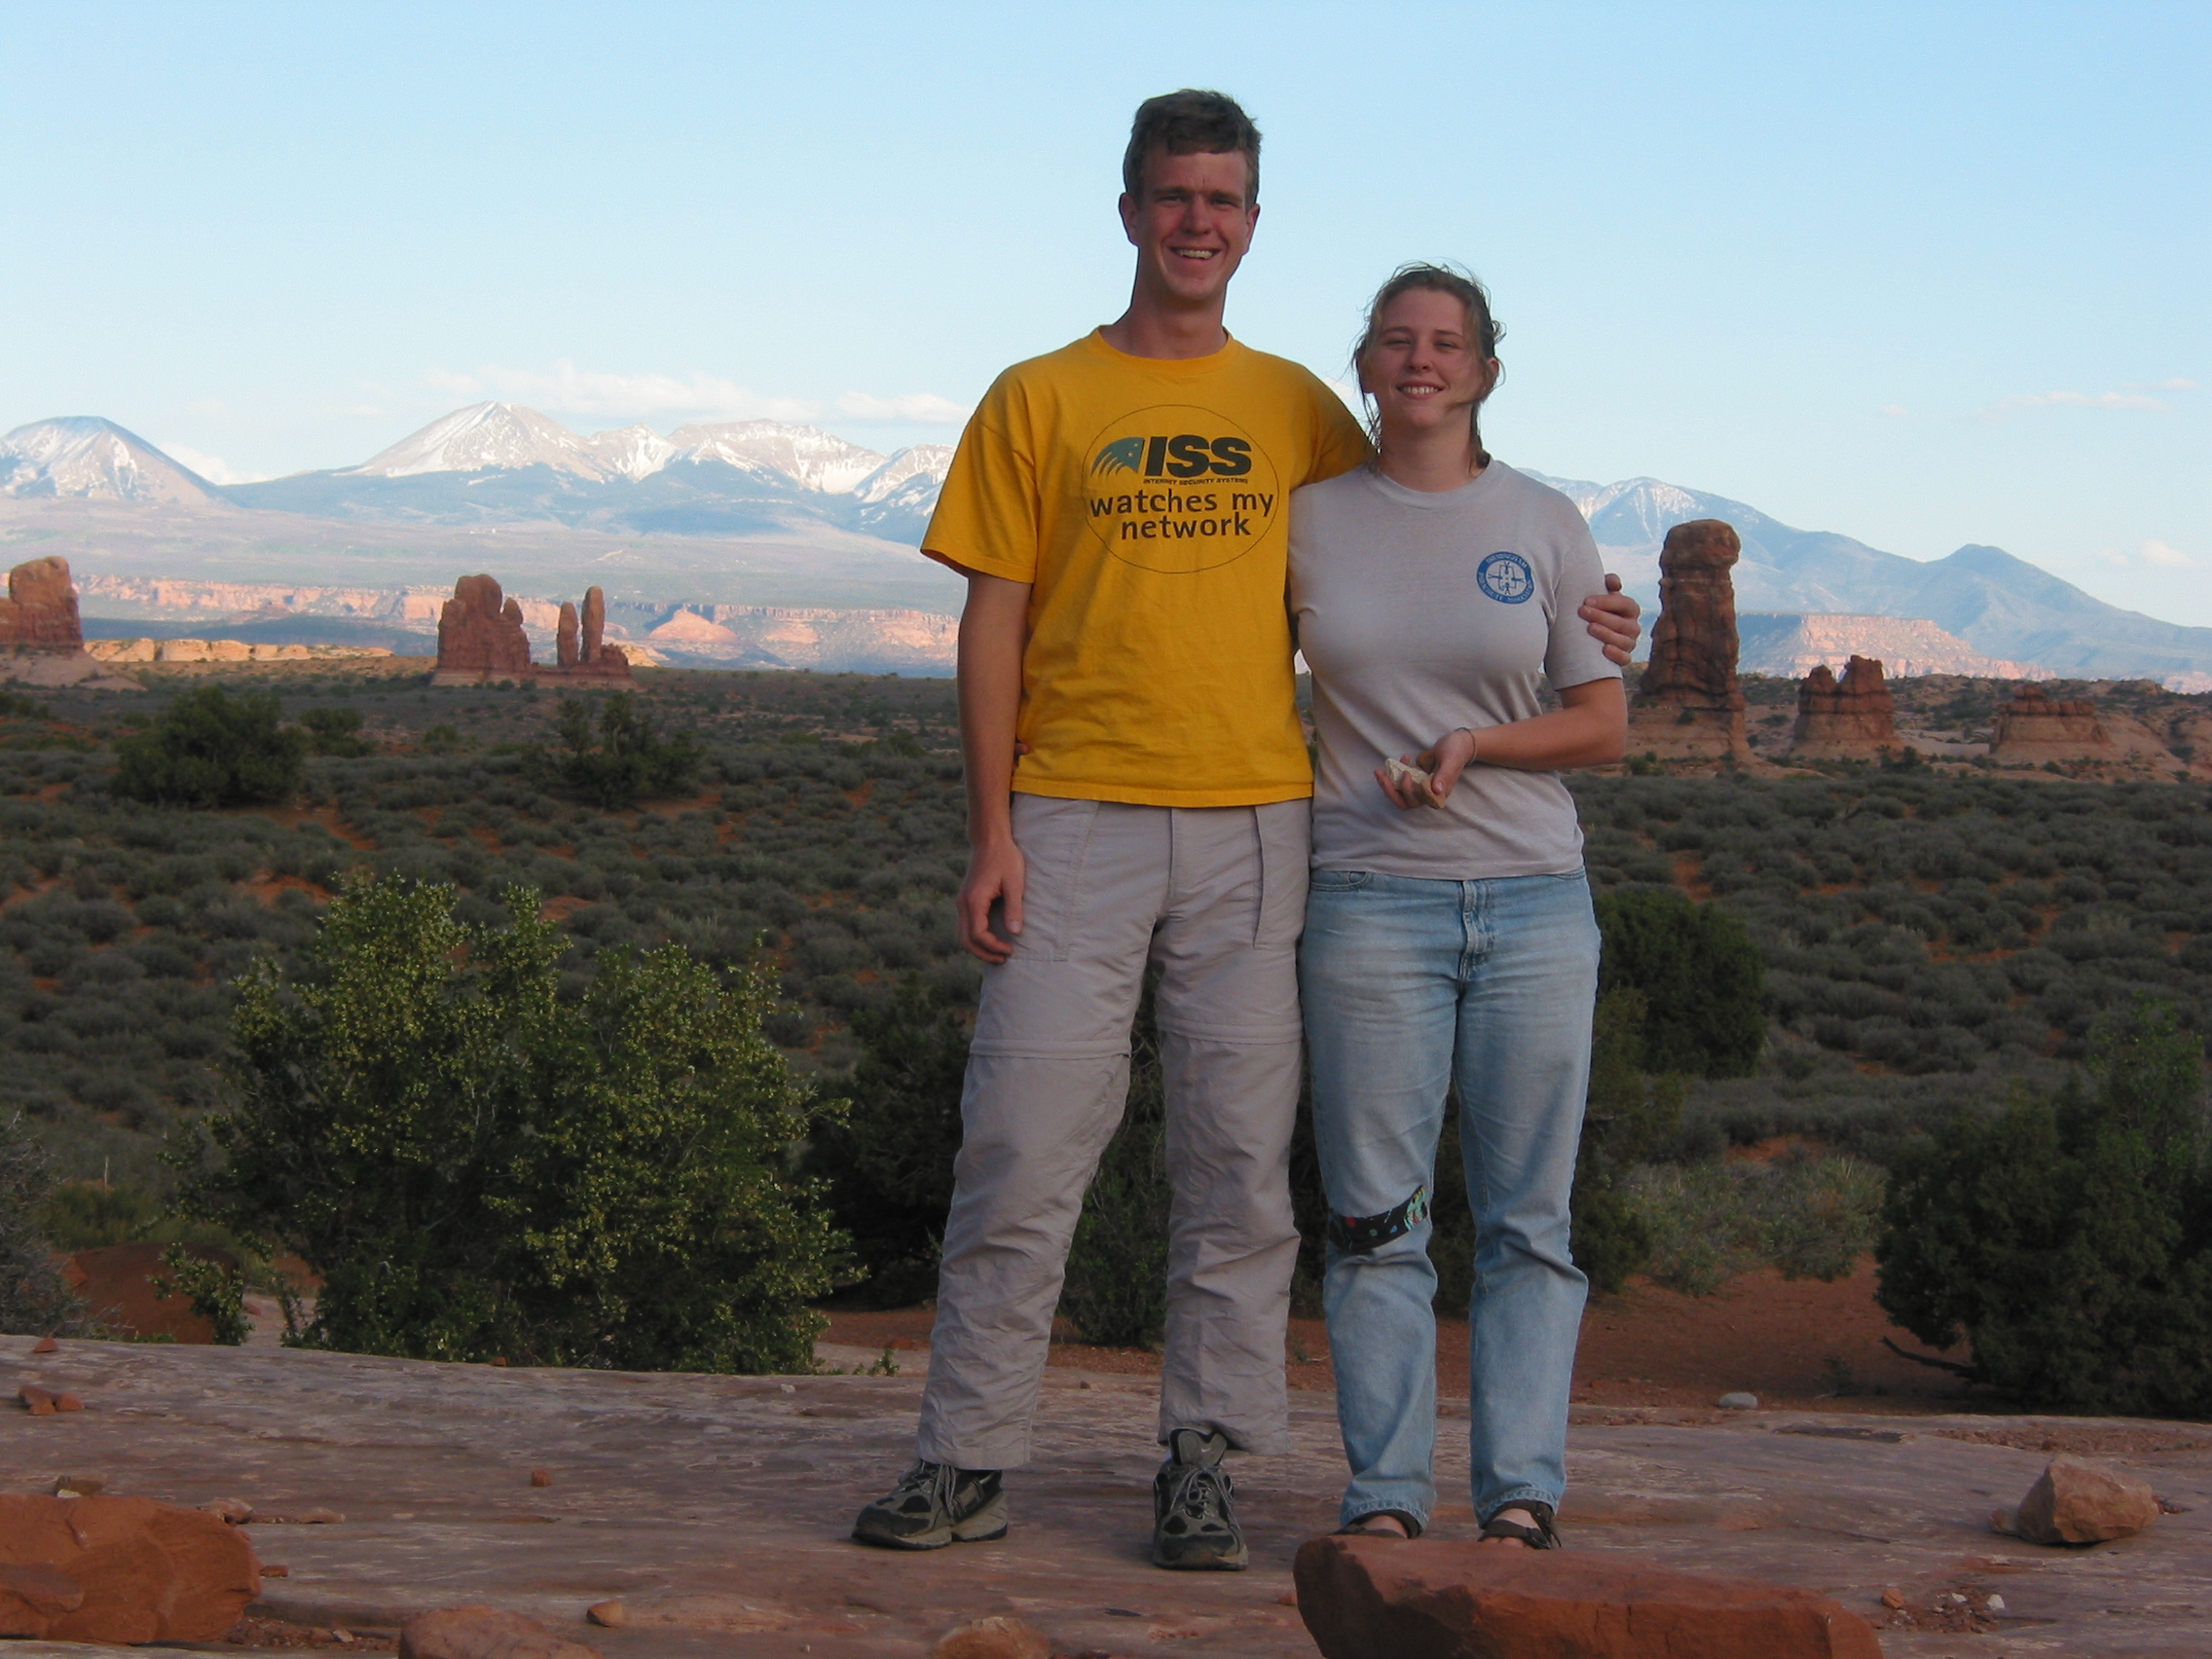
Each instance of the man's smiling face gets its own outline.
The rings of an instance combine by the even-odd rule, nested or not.
[[[1119,207],[1129,241],[1139,250],[1139,282],[1154,286],[1161,297],[1182,307],[1217,304],[1249,245],[1260,209],[1249,200],[1247,157],[1240,151],[1171,154],[1156,149],[1146,163],[1141,196],[1122,196]]]

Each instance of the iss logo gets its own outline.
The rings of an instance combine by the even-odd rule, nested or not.
[[[1488,596],[1500,603],[1514,605],[1525,603],[1531,597],[1534,587],[1531,569],[1523,556],[1501,550],[1487,556],[1478,567],[1477,583]]]
[[[1161,573],[1190,573],[1230,564],[1256,546],[1285,506],[1272,463],[1243,428],[1215,412],[1198,407],[1166,405],[1130,412],[1098,433],[1091,445],[1084,486],[1087,522],[1114,557]]]

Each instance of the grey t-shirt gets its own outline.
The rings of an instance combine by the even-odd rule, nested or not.
[[[1574,803],[1559,775],[1474,764],[1465,771],[1443,809],[1399,810],[1372,776],[1387,756],[1417,755],[1455,727],[1484,728],[1540,715],[1542,680],[1561,689],[1620,674],[1575,612],[1583,599],[1604,589],[1604,571],[1591,533],[1568,498],[1493,460],[1479,477],[1455,492],[1418,493],[1381,476],[1372,463],[1296,491],[1291,499],[1291,600],[1301,648],[1311,671],[1318,755],[1313,830],[1313,867],[1456,880],[1569,872],[1581,866],[1582,838]]]

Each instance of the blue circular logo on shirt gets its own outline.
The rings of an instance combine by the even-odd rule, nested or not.
[[[1493,600],[1506,604],[1523,604],[1530,598],[1534,589],[1532,572],[1528,561],[1516,553],[1501,551],[1487,556],[1478,567],[1477,581],[1485,593]]]

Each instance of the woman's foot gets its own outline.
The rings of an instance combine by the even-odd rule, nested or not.
[[[1493,1522],[1535,1530],[1537,1526],[1536,1518],[1527,1509],[1517,1505],[1506,1508],[1492,1518]],[[1502,1543],[1512,1548],[1525,1549],[1531,1547],[1526,1540],[1517,1536],[1485,1536],[1484,1542]]]
[[[1538,1501],[1523,1504],[1511,1504],[1493,1515],[1484,1525],[1480,1541],[1484,1543],[1502,1543],[1514,1548],[1534,1549],[1557,1549],[1562,1545],[1554,1525],[1554,1512],[1550,1505]]]

